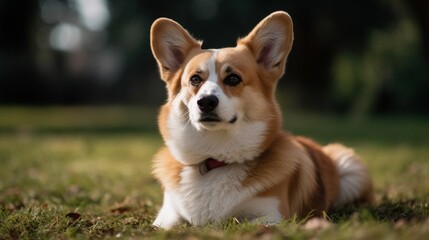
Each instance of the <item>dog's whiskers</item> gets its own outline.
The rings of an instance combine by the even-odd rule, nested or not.
[[[189,111],[186,111],[182,113],[179,117],[182,121],[183,123],[184,121],[184,125],[187,126],[190,122]],[[186,119],[186,123],[185,121]]]
[[[252,122],[250,118],[247,114],[245,114],[243,120],[247,123],[251,123]]]

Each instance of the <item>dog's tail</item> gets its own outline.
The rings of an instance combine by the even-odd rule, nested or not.
[[[352,202],[369,202],[373,201],[373,187],[371,178],[368,169],[362,160],[357,156],[353,150],[340,144],[331,144],[323,147],[323,151],[334,160],[338,168],[339,176],[339,193],[335,205],[339,205]]]

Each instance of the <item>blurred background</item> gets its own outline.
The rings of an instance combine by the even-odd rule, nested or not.
[[[165,85],[159,78],[156,63],[151,54],[149,43],[149,30],[152,22],[159,17],[169,17],[179,22],[197,38],[204,40],[203,48],[216,48],[235,45],[236,39],[247,34],[263,17],[276,10],[288,11],[294,20],[295,30],[295,42],[287,64],[286,74],[279,84],[278,96],[283,106],[293,109],[351,114],[355,116],[366,116],[376,114],[395,113],[429,114],[429,0],[361,0],[357,1],[331,0],[283,1],[263,0],[180,0],[176,1],[160,0],[155,1],[135,0],[36,0],[27,2],[0,0],[0,105],[133,105],[158,106],[165,101]]]

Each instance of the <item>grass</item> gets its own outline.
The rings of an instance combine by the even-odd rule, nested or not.
[[[40,239],[125,238],[172,239],[305,239],[309,238],[332,239],[428,239],[429,232],[429,119],[422,117],[384,117],[355,121],[346,117],[296,113],[285,114],[285,127],[294,133],[310,136],[324,144],[333,141],[341,141],[353,147],[366,161],[374,177],[377,202],[371,206],[346,206],[327,213],[326,218],[332,222],[325,227],[308,228],[302,220],[287,220],[275,226],[262,226],[230,219],[219,225],[202,227],[180,226],[170,231],[163,231],[152,228],[151,224],[162,201],[160,187],[150,175],[151,157],[162,144],[157,132],[155,122],[156,111],[144,108],[105,107],[101,108],[78,107],[38,108],[2,107],[0,111],[0,239]]]

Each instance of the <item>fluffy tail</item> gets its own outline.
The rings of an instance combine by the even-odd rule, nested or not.
[[[353,150],[342,145],[338,144],[331,144],[323,147],[324,152],[334,160],[338,168],[340,180],[340,185],[339,194],[335,203],[335,205],[340,205],[345,203],[358,202],[371,202],[373,199],[373,189],[371,177],[366,166],[355,153]]]

